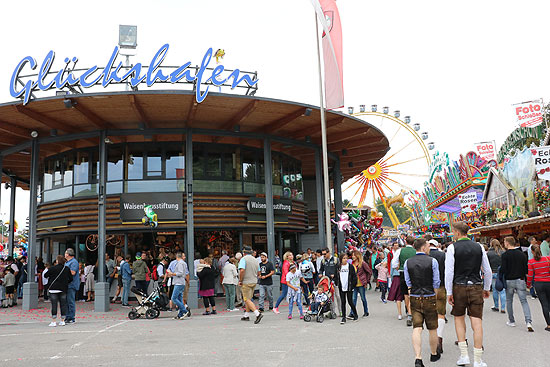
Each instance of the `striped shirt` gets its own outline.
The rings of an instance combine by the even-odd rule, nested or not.
[[[538,262],[534,258],[528,261],[528,267],[527,286],[532,287],[533,277],[535,282],[550,282],[550,257],[542,257]]]

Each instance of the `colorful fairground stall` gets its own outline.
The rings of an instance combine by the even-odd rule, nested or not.
[[[480,226],[471,232],[480,238],[496,238],[501,239],[506,236],[538,235],[550,229],[550,194],[547,181],[539,179],[533,158],[533,149],[549,145],[550,136],[545,132],[544,124],[534,128],[518,128],[509,136],[499,151],[498,159],[499,167],[491,168],[483,194],[483,201],[478,210]]]

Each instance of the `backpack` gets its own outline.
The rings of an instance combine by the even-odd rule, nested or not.
[[[159,278],[157,269],[158,265],[154,265],[152,268],[152,278],[154,281],[158,281]]]
[[[221,274],[218,264],[219,266],[218,262],[219,263],[215,258],[211,267],[212,271],[214,275],[214,277],[217,277],[221,275]]]

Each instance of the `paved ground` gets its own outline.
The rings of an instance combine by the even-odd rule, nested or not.
[[[382,304],[378,299],[379,293],[369,291],[367,296],[371,315],[356,322],[349,322],[342,327],[337,320],[327,320],[322,324],[304,322],[296,318],[287,321],[286,306],[280,316],[268,312],[259,325],[240,321],[241,314],[224,312],[214,316],[196,316],[184,321],[174,321],[171,313],[163,313],[160,319],[131,321],[126,318],[127,309],[114,304],[113,311],[106,314],[95,314],[88,303],[77,303],[77,324],[49,329],[49,303],[40,303],[41,308],[31,313],[22,312],[20,308],[0,309],[0,366],[140,366],[175,365],[240,366],[250,365],[273,366],[295,366],[304,365],[327,366],[361,365],[368,366],[413,366],[413,357],[410,337],[411,329],[407,328],[404,321],[397,321],[394,303]],[[548,366],[550,362],[550,332],[545,331],[539,302],[529,299],[534,320],[535,333],[528,333],[520,321],[523,317],[519,301],[515,304],[517,328],[510,328],[505,325],[506,315],[490,312],[492,301],[486,303],[485,322],[485,359],[489,366],[520,366],[528,363],[529,367]],[[451,316],[445,334],[444,355],[438,363],[430,363],[426,338],[424,338],[424,357],[426,366],[455,366],[458,349],[454,345],[454,330]]]

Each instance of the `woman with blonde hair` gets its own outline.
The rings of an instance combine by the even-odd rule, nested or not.
[[[499,309],[501,313],[505,313],[506,299],[506,291],[504,288],[501,292],[497,291],[495,286],[498,275],[498,271],[502,263],[501,256],[505,251],[502,245],[497,238],[490,241],[490,248],[487,252],[487,256],[491,267],[492,273],[492,287],[494,306],[491,310],[498,313]],[[499,298],[500,300],[500,309],[499,306]]]
[[[294,258],[293,254],[288,250],[283,256],[283,262],[281,278],[281,293],[277,301],[273,310],[274,313],[279,314],[278,308],[281,302],[287,297],[288,291],[288,286],[286,280],[286,276],[289,271],[290,264],[294,264]]]
[[[363,317],[369,316],[367,300],[366,299],[365,292],[366,288],[365,287],[369,282],[372,275],[372,270],[368,263],[363,260],[363,256],[361,252],[356,250],[352,252],[352,263],[355,268],[357,275],[357,283],[355,288],[353,288],[353,292],[352,301],[354,306],[356,306],[357,302],[358,295],[360,295],[362,301],[364,313],[363,312]],[[347,318],[353,318],[359,315],[354,315],[350,314]]]

